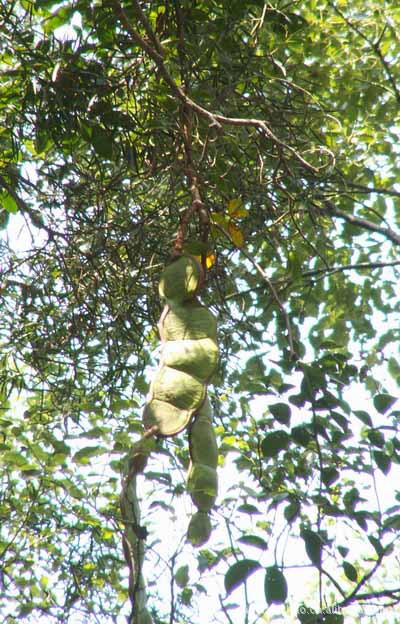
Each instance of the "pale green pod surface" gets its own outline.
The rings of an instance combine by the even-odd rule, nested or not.
[[[162,340],[166,341],[185,340],[198,340],[206,338],[210,338],[216,342],[217,338],[217,323],[213,314],[204,306],[197,301],[192,301],[183,306],[181,305],[168,308],[161,318],[159,327]]]
[[[167,437],[175,435],[184,429],[188,424],[193,414],[194,410],[184,410],[164,401],[153,399],[147,403],[144,410],[143,417],[144,428],[149,429],[154,426],[157,426],[159,435]]]
[[[200,546],[207,542],[211,534],[212,529],[211,522],[207,513],[202,511],[197,511],[192,517],[189,524],[187,532],[187,540],[195,546],[199,547]]]
[[[207,512],[213,507],[216,499],[218,486],[217,479],[217,474],[216,470],[203,464],[192,464],[189,469],[187,488],[195,505],[200,511]]]
[[[199,409],[205,398],[207,388],[204,383],[194,377],[183,372],[163,365],[157,372],[151,384],[150,391],[152,398],[169,403],[174,406],[186,410],[195,410]]]
[[[161,275],[159,286],[159,291],[160,297],[175,303],[181,303],[194,297],[198,290],[200,285],[202,274],[202,268],[200,263],[193,256],[181,256],[165,268]]]
[[[203,464],[215,470],[218,464],[218,448],[214,429],[211,422],[199,419],[197,414],[190,428],[189,436],[190,454],[193,464]]]
[[[164,365],[183,371],[198,378],[204,383],[211,377],[216,367],[218,360],[218,346],[216,342],[210,338],[204,338],[197,340],[174,340],[166,342],[163,345],[162,358]]]
[[[138,613],[136,617],[135,624],[153,624],[153,620],[150,614],[147,610],[148,609],[145,609]]]

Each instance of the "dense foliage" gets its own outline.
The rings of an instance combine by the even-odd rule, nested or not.
[[[268,622],[279,615],[287,622],[340,624],[345,616],[376,615],[378,623],[393,622],[400,595],[398,559],[400,438],[396,395],[400,378],[398,277],[400,234],[400,187],[397,183],[400,92],[400,9],[395,1],[262,0],[131,0],[0,0],[0,433],[1,490],[0,495],[0,610],[3,622],[124,622],[130,613],[126,568],[121,545],[122,524],[118,501],[121,467],[132,443],[141,436],[144,398],[158,357],[159,275],[183,233],[185,251],[201,256],[209,268],[202,298],[218,317],[221,358],[209,390],[220,449],[221,492],[212,519],[214,534],[206,545],[197,551],[184,540],[191,504],[183,489],[189,454],[185,434],[159,442],[141,482],[147,549],[145,571],[153,622]]]

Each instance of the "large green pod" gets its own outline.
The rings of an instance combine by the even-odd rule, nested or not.
[[[186,305],[166,306],[160,320],[159,327],[161,337],[163,341],[188,340],[197,340],[209,338],[216,342],[217,340],[217,323],[215,317],[207,308],[195,300],[186,303]]]
[[[205,398],[207,389],[205,384],[198,379],[186,373],[167,366],[162,366],[157,372],[151,384],[150,390],[150,394],[152,398],[168,403],[181,409],[190,410],[196,410],[200,408]]]
[[[216,342],[210,338],[204,338],[197,340],[174,340],[165,342],[162,351],[162,360],[165,365],[185,372],[195,377],[205,383],[209,380],[215,369],[218,361],[218,346]]]
[[[190,425],[189,434],[190,454],[193,465],[203,464],[215,470],[218,464],[218,448],[215,434],[212,422],[212,410],[207,396],[197,415]]]
[[[203,464],[192,464],[189,470],[187,485],[188,490],[196,507],[200,511],[206,512],[210,511],[214,504],[216,499],[218,486],[217,479],[217,473],[215,469]]]
[[[200,546],[207,542],[211,534],[212,528],[210,519],[207,513],[202,511],[197,511],[192,517],[189,524],[187,532],[187,540],[195,546],[199,547]]]
[[[143,415],[143,422],[146,429],[157,427],[159,435],[166,437],[175,435],[187,427],[193,415],[195,410],[191,409],[181,409],[169,403],[155,399],[152,399],[146,404]]]
[[[201,283],[203,271],[200,262],[193,257],[184,255],[175,260],[165,268],[161,275],[159,286],[159,292],[160,296],[168,301],[179,304],[193,298],[198,291]]]

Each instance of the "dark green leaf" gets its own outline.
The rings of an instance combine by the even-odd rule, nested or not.
[[[322,611],[323,617],[322,615],[321,624],[343,624],[344,620],[344,615],[340,612],[335,613],[332,607],[332,610],[326,610]]]
[[[289,435],[283,430],[277,430],[279,431],[274,431],[266,435],[261,444],[262,455],[266,458],[272,458],[277,456],[280,452],[288,447],[290,439]]]
[[[381,451],[377,450],[373,450],[372,454],[375,461],[377,465],[380,469],[385,475],[389,473],[391,466],[391,459],[388,455]]]
[[[385,439],[383,435],[380,430],[376,429],[371,429],[367,432],[367,436],[372,445],[382,448],[385,444]]]
[[[266,568],[264,587],[266,600],[268,605],[277,604],[283,604],[286,600],[288,593],[287,583],[283,573],[276,565]]]
[[[384,414],[392,407],[397,400],[397,398],[387,394],[382,393],[375,396],[373,400],[375,407],[379,413]]]
[[[342,557],[346,557],[349,552],[349,548],[341,546],[338,546],[338,550],[340,553]]]
[[[321,478],[325,486],[329,487],[331,485],[336,481],[339,479],[340,475],[339,471],[335,468],[333,467],[330,467],[322,469],[321,474]]]
[[[305,606],[307,605],[303,604],[298,607],[297,616],[301,624],[317,624],[319,617],[320,617],[315,610],[311,607]]]
[[[258,536],[254,535],[244,535],[238,539],[238,542],[251,546],[253,546],[262,550],[266,550],[268,547],[268,545],[266,541]]]
[[[384,553],[384,549],[381,543],[378,539],[371,535],[370,536],[369,534],[368,539],[374,548],[378,556],[380,556]]]
[[[226,592],[229,594],[240,585],[245,582],[248,577],[254,572],[261,567],[260,563],[257,561],[248,559],[244,559],[233,564],[229,569],[225,575],[224,582]]]
[[[292,501],[285,507],[284,512],[284,516],[285,518],[289,523],[293,521],[299,514],[301,506],[300,505],[299,501],[295,500],[297,501]]]
[[[374,426],[372,420],[370,416],[367,412],[360,410],[356,410],[352,412],[365,424],[370,427]]]
[[[244,504],[243,504],[238,507],[238,511],[252,515],[255,514],[259,514],[261,513],[259,509],[255,506],[251,504],[246,503]]]
[[[293,439],[296,443],[301,445],[307,447],[309,443],[312,439],[312,434],[311,434],[307,425],[299,425],[291,428],[291,435]]]
[[[315,566],[320,567],[321,565],[322,558],[323,542],[319,534],[309,529],[303,529],[301,532],[301,536],[304,541],[305,545],[306,552],[308,556],[311,561]]]
[[[99,126],[95,126],[92,131],[91,141],[95,150],[98,155],[107,159],[112,159],[113,155],[113,142],[112,137],[109,132],[108,132]]]
[[[107,452],[106,448],[99,446],[92,447],[85,447],[76,452],[73,457],[73,461],[80,464],[87,464],[90,462],[91,458],[96,457],[103,454]]]
[[[269,406],[269,410],[277,421],[282,424],[288,425],[290,421],[291,415],[291,410],[289,405],[285,403],[278,403]]]
[[[357,582],[358,576],[357,570],[356,569],[353,565],[346,561],[344,561],[343,564],[344,573],[349,580],[353,582]]]
[[[400,514],[396,514],[387,518],[384,522],[384,524],[385,528],[394,530],[395,531],[400,530]]]
[[[188,565],[184,565],[180,567],[179,567],[175,573],[175,576],[174,576],[176,584],[181,588],[185,588],[189,581],[189,567]]]

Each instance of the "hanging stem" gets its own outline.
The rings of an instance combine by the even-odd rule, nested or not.
[[[184,243],[187,228],[193,217],[197,215],[200,223],[202,242],[207,244],[210,225],[210,220],[209,215],[201,196],[199,178],[194,162],[192,150],[192,141],[193,111],[188,107],[185,104],[182,109],[182,134],[185,157],[185,169],[192,200],[191,205],[183,215],[175,241],[173,253],[174,257],[181,255]],[[206,270],[206,254],[202,252],[202,262],[204,275]]]
[[[144,434],[141,440],[134,444],[128,457],[126,473],[122,480],[122,490],[120,496],[120,507],[124,529],[122,542],[124,554],[129,570],[129,596],[132,607],[128,622],[132,624],[139,624],[147,615],[147,621],[152,622],[146,607],[147,599],[144,580],[142,572],[147,532],[146,528],[140,525],[140,508],[137,493],[137,475],[142,473],[147,463],[148,457],[154,445],[151,440],[158,432],[158,427],[153,427]]]

